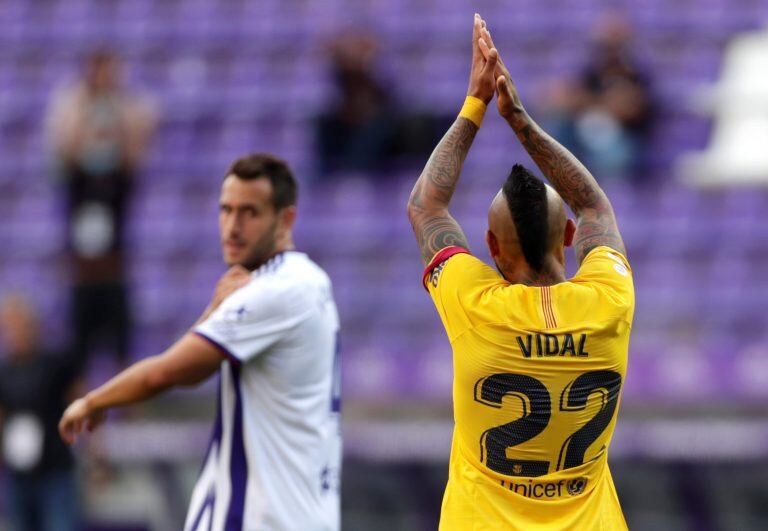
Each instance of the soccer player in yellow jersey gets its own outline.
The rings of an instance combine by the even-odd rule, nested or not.
[[[408,211],[426,267],[423,281],[435,303],[452,346],[454,369],[453,397],[455,422],[448,481],[442,505],[441,531],[494,530],[608,530],[627,529],[607,464],[607,451],[613,433],[625,373],[634,302],[632,274],[609,200],[585,167],[575,157],[542,130],[525,111],[512,80],[497,51],[483,19],[475,15],[473,51],[468,97],[457,119],[436,148],[410,195]],[[523,167],[516,164],[489,208],[486,239],[496,270],[470,254],[465,236],[448,209],[462,165],[495,91],[500,113],[552,186],[548,186]],[[565,277],[565,247],[573,245],[580,268],[574,278]],[[566,202],[576,216],[575,223],[566,216]]]

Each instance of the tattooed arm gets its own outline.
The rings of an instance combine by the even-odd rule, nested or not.
[[[461,228],[447,210],[457,184],[462,166],[478,130],[478,125],[469,119],[459,116],[434,150],[410,195],[407,211],[419,245],[423,261],[426,265],[437,252],[446,247],[454,245],[468,248],[467,240]],[[468,94],[487,104],[492,98],[495,88],[494,72],[498,55],[495,49],[488,49],[485,57],[480,49],[481,41],[482,19],[476,14],[474,18],[472,45],[472,62]],[[487,43],[483,44],[487,50]]]
[[[588,170],[579,162],[577,158],[550,136],[525,113],[509,121],[518,138],[529,154],[557,191],[573,211],[577,218],[577,228],[573,243],[578,262],[581,263],[591,250],[600,246],[609,246],[626,256],[626,251],[618,229],[613,209],[606,195]]]
[[[497,101],[500,114],[505,118],[528,153],[577,217],[577,229],[573,243],[578,262],[581,263],[588,253],[593,249],[600,246],[608,246],[625,255],[626,251],[618,229],[613,209],[606,195],[591,174],[574,155],[545,132],[525,111],[513,81],[503,62],[499,58],[496,69]],[[487,29],[483,26],[481,33],[480,47],[483,54],[487,56],[490,52],[488,46],[493,46],[493,42]]]
[[[448,211],[448,206],[457,184],[461,168],[479,127],[467,119],[459,116],[435,149],[411,193],[408,204],[408,215],[415,233],[423,261],[426,265],[436,253],[445,247],[453,245],[468,248],[467,240],[461,228]]]

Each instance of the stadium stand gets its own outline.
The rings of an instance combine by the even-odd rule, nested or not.
[[[0,5],[0,241],[0,286],[33,290],[50,338],[59,342],[68,336],[62,268],[64,216],[43,133],[44,106],[53,88],[74,76],[84,54],[105,43],[121,52],[130,83],[156,95],[162,119],[135,192],[129,224],[130,279],[135,322],[134,359],[157,352],[190,326],[208,301],[214,282],[222,271],[216,230],[217,194],[223,171],[234,157],[250,150],[275,152],[290,161],[298,176],[314,175],[311,120],[323,106],[331,86],[321,45],[330,33],[354,23],[374,27],[401,96],[427,112],[455,113],[466,89],[467,21],[474,8],[499,25],[494,34],[525,99],[550,77],[575,73],[585,57],[586,34],[602,3],[597,0],[520,0],[513,9],[501,2],[379,0],[362,4],[340,0],[219,0],[109,0],[4,0]],[[762,0],[629,0],[619,3],[636,29],[637,51],[651,70],[662,123],[655,131],[648,154],[653,183],[641,189],[614,182],[607,191],[615,206],[636,278],[637,308],[622,415],[655,409],[756,408],[768,398],[768,233],[765,229],[768,189],[755,186],[709,190],[691,189],[675,180],[672,165],[681,152],[704,149],[710,133],[709,121],[688,111],[692,87],[716,82],[725,45],[738,33],[753,30],[768,17],[768,3]],[[450,349],[420,284],[421,266],[404,211],[416,170],[404,168],[377,182],[367,179],[304,180],[299,200],[298,245],[322,265],[332,277],[342,319],[345,403],[378,405],[405,401],[422,404],[448,404],[451,384]],[[486,208],[512,164],[523,157],[503,123],[489,116],[468,159],[456,199],[456,211],[478,256],[488,259],[483,240]],[[615,446],[617,454],[674,455],[678,444],[658,437],[656,447],[638,443],[659,434],[641,422],[620,424]],[[721,426],[720,434],[735,441],[723,451],[761,458],[768,450],[768,429],[760,425]],[[377,431],[350,432],[347,441],[351,455],[376,454]],[[441,454],[448,445],[442,425],[427,430],[446,447],[413,449],[413,456]],[[701,426],[670,423],[667,428],[689,442]],[[119,432],[107,432],[107,446],[129,463],[138,458],[118,449]],[[91,379],[102,382],[106,375],[97,364]],[[420,440],[404,430],[401,440],[415,444]],[[383,448],[379,457],[392,459],[391,449]]]
[[[55,85],[73,75],[83,54],[94,45],[107,43],[121,49],[131,81],[158,94],[164,114],[161,128],[138,186],[129,228],[135,313],[138,317],[135,356],[155,352],[191,323],[221,269],[216,238],[216,192],[223,167],[235,155],[251,149],[275,151],[290,160],[300,176],[313,164],[307,122],[328,89],[323,55],[314,47],[324,34],[347,22],[345,2],[260,2],[258,9],[247,2],[48,1],[32,3],[8,0],[0,10],[0,129],[0,241],[5,252],[0,279],[3,285],[36,286],[49,322],[62,334],[62,293],[56,264],[62,250],[62,212],[50,171],[41,122],[45,102]],[[721,399],[761,399],[768,388],[755,383],[755,371],[768,371],[753,358],[768,326],[768,314],[757,311],[768,293],[768,247],[765,231],[759,231],[768,196],[761,188],[694,192],[673,182],[669,168],[676,154],[705,143],[709,124],[685,112],[689,86],[716,80],[722,46],[730,37],[768,15],[763,2],[707,0],[691,15],[689,2],[656,1],[625,5],[639,35],[639,52],[652,67],[665,122],[655,135],[651,151],[656,175],[654,187],[642,190],[617,185],[608,191],[615,203],[637,278],[638,306],[626,400],[682,399],[718,388]],[[378,396],[384,388],[392,396],[445,397],[449,373],[433,371],[444,363],[448,344],[436,333],[428,299],[417,289],[420,269],[402,212],[413,171],[403,171],[378,184],[355,179],[305,183],[300,209],[298,244],[325,266],[334,278],[344,322],[348,398]],[[464,9],[449,9],[438,20],[431,2],[416,2],[407,22],[400,20],[407,2],[377,2],[369,6],[404,97],[449,113],[464,89]],[[525,3],[512,13],[487,4],[488,18],[499,21],[499,38],[523,92],[531,93],[547,77],[577,69],[582,53],[580,46],[592,12],[586,3],[548,2],[564,16],[550,18],[537,3]],[[511,140],[498,120],[489,119],[469,160],[460,191],[458,216],[464,221],[477,253],[486,256],[481,238],[489,195],[521,153],[510,149]],[[668,367],[684,360],[696,368],[700,377],[663,384]],[[299,47],[291,58],[279,57],[290,45]],[[359,378],[373,367],[380,371],[378,378]],[[409,26],[424,28],[416,38]],[[426,92],[421,76],[432,80]],[[554,31],[559,39],[542,38]]]

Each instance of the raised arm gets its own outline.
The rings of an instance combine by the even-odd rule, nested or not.
[[[426,265],[436,253],[446,247],[454,245],[468,248],[468,243],[462,229],[448,211],[448,206],[457,184],[461,168],[477,131],[478,127],[468,119],[459,117],[454,123],[437,146],[411,192],[407,208],[408,216],[413,228],[421,254],[422,259]]]
[[[582,261],[591,250],[599,246],[608,246],[626,255],[625,248],[617,226],[615,215],[609,200],[592,175],[576,157],[544,131],[525,111],[514,83],[503,61],[499,58],[496,70],[499,112],[507,121],[530,156],[577,217],[577,229],[573,243],[578,262]],[[482,54],[489,56],[493,41],[485,26],[481,30],[482,38],[479,42]]]
[[[468,247],[466,238],[461,228],[447,210],[458,181],[462,166],[478,130],[487,104],[492,97],[495,89],[495,63],[498,56],[494,50],[489,52],[489,59],[485,59],[479,48],[481,21],[479,16],[475,14],[472,45],[472,65],[467,100],[459,116],[434,150],[413,189],[409,199],[407,211],[417,239],[423,261],[426,265],[439,250],[452,245]]]
[[[625,255],[626,251],[616,221],[614,212],[609,200],[592,175],[570,152],[545,132],[523,109],[521,114],[516,110],[508,121],[526,150],[566,203],[570,206],[577,218],[577,227],[573,243],[579,265],[591,250],[600,246],[608,246]],[[511,84],[504,78],[500,78],[500,88],[509,94]]]

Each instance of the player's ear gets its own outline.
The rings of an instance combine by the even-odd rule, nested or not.
[[[297,211],[295,206],[289,206],[280,210],[278,214],[279,218],[279,224],[283,230],[292,230],[294,223],[295,223]]]
[[[487,230],[486,235],[486,241],[491,257],[495,259],[499,254],[499,246],[498,241],[496,237],[491,230]]]
[[[576,230],[576,225],[572,219],[568,218],[566,222],[566,225],[564,233],[564,246],[568,247],[572,246]]]

